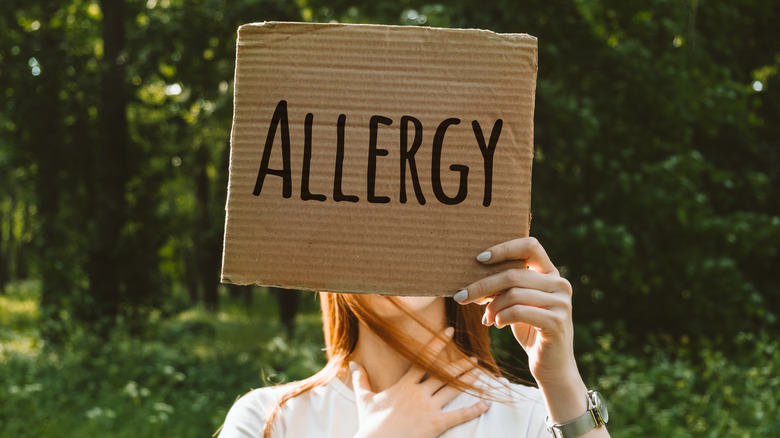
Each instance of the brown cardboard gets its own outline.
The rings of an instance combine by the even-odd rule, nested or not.
[[[241,26],[238,33],[231,157],[222,274],[222,282],[276,286],[298,289],[401,295],[450,295],[478,279],[507,266],[484,267],[474,259],[478,253],[499,242],[528,235],[533,144],[533,117],[537,62],[537,41],[533,36],[482,31],[391,26],[265,22]],[[486,165],[491,137],[498,119],[503,120],[493,150],[492,187],[486,192]],[[406,126],[406,150],[414,151],[416,123],[423,129],[417,152],[402,154],[401,127]],[[468,166],[466,193],[458,197],[463,166]],[[289,178],[285,178],[285,142],[289,147]],[[415,192],[413,161],[424,205]],[[439,164],[434,166],[437,138],[440,145]],[[289,131],[289,143],[283,126],[285,113]],[[406,202],[401,202],[402,180],[405,184]],[[262,162],[267,143],[269,148],[265,168]],[[257,196],[258,182],[260,172],[264,174]],[[371,148],[373,119],[375,147]],[[437,195],[435,181],[442,181]],[[406,178],[400,177],[402,162]],[[336,158],[341,148],[343,160]]]

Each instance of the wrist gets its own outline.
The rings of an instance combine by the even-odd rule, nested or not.
[[[544,397],[549,417],[554,423],[564,423],[572,420],[578,417],[588,409],[587,388],[578,372],[552,382],[537,382]]]

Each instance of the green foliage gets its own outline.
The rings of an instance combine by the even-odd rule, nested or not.
[[[317,319],[309,311],[296,340],[280,339],[267,297],[262,310],[249,317],[235,300],[216,311],[237,25],[251,21],[296,20],[487,28],[499,32],[527,32],[539,38],[532,231],[574,286],[578,352],[583,352],[583,370],[612,400],[615,436],[778,436],[772,401],[777,399],[779,293],[776,267],[780,262],[780,147],[780,35],[776,32],[780,3],[749,0],[702,2],[591,0],[476,1],[156,0],[35,2],[6,0],[0,10],[0,398],[0,435],[115,435],[190,436],[215,429],[234,397],[270,377],[275,382],[305,377],[323,363]],[[116,59],[107,59],[106,16],[119,13],[125,38]],[[522,353],[505,331],[493,337],[500,358],[513,366]],[[107,107],[122,102],[125,121],[109,124]],[[127,145],[106,144],[106,134],[125,128]],[[103,189],[116,176],[120,182],[109,197]],[[101,265],[113,272],[100,282]],[[109,163],[116,172],[95,172]],[[110,89],[110,72],[121,79]]]
[[[622,324],[630,334],[642,337],[649,333],[693,334],[728,337],[735,331],[764,328],[776,331],[780,302],[774,266],[780,263],[780,206],[772,190],[780,185],[779,125],[780,100],[777,71],[780,61],[780,40],[775,24],[780,7],[748,0],[735,2],[628,2],[616,0],[551,2],[547,1],[441,1],[371,2],[308,0],[312,19],[399,24],[429,24],[423,11],[433,11],[430,19],[443,25],[529,33],[539,38],[539,64],[535,121],[535,152],[532,231],[574,285],[577,321],[609,321]]]
[[[116,61],[123,75],[114,99],[99,92],[109,76],[105,36],[100,30],[107,13],[95,1],[71,1],[55,6],[11,0],[0,13],[4,43],[0,50],[0,168],[0,183],[9,196],[0,199],[0,286],[13,279],[42,278],[47,325],[58,326],[58,308],[88,322],[118,314],[142,321],[144,313],[176,302],[179,307],[202,301],[214,309],[223,218],[236,28],[241,23],[265,19],[364,22],[486,28],[502,32],[528,32],[540,38],[532,233],[538,237],[575,286],[578,321],[620,321],[632,335],[643,336],[646,331],[727,336],[732,332],[760,328],[776,330],[780,303],[773,267],[780,263],[780,210],[772,189],[780,184],[777,119],[780,115],[777,79],[780,51],[775,22],[779,6],[747,0],[715,3],[654,1],[641,4],[614,0],[554,2],[542,1],[382,1],[201,0],[127,1],[121,11],[126,40]],[[106,104],[124,101],[128,144],[111,155],[101,133],[112,132],[105,119]],[[110,178],[94,170],[110,163],[124,176],[113,193],[100,190]],[[99,267],[114,271],[104,292]],[[184,290],[186,299],[169,299]]]
[[[39,285],[31,282],[11,285],[8,295],[0,297],[0,396],[6,409],[0,410],[0,436],[33,437],[74,437],[87,436],[132,437],[206,436],[218,428],[236,397],[255,387],[305,378],[324,364],[319,316],[311,305],[298,318],[299,329],[294,339],[279,338],[280,326],[271,315],[275,312],[272,296],[261,292],[250,317],[240,303],[227,300],[223,311],[213,316],[197,308],[169,318],[155,318],[142,336],[130,335],[120,324],[108,342],[85,331],[75,334],[66,346],[48,349],[37,331]],[[620,337],[610,334],[598,336],[586,343],[592,347],[580,355],[580,367],[589,386],[599,388],[608,399],[611,416],[610,431],[614,437],[769,437],[780,433],[780,421],[774,413],[780,394],[780,343],[766,333],[742,333],[735,338],[736,354],[727,356],[719,344],[682,338],[672,342],[645,342],[640,355]]]
[[[76,1],[46,4],[17,1],[5,2],[0,15],[3,43],[0,47],[0,161],[0,185],[4,193],[0,205],[0,291],[10,279],[41,278],[47,338],[62,328],[58,316],[59,308],[94,327],[110,325],[116,315],[141,321],[147,311],[165,305],[166,291],[185,287],[193,304],[202,300],[215,308],[227,173],[227,147],[232,114],[231,80],[233,76],[236,28],[247,21],[300,18],[297,6],[290,0],[265,0],[129,1],[116,2]],[[106,22],[109,16],[118,18],[118,22]],[[111,140],[117,131],[121,141]]]
[[[625,351],[626,345],[611,335],[598,337],[598,350],[582,355],[579,363],[589,376],[590,384],[606,393],[610,402],[610,433],[616,437],[655,436],[660,437],[762,437],[777,436],[780,431],[780,421],[775,414],[777,401],[780,397],[780,346],[776,339],[764,333],[741,333],[734,340],[739,353],[728,358],[717,344],[692,345],[691,339],[683,338],[676,345],[654,346],[649,344],[644,347],[646,354],[638,356]]]
[[[63,347],[46,346],[37,329],[37,301],[40,291],[38,283],[12,284],[7,295],[0,297],[0,394],[4,407],[0,412],[0,436],[33,437],[62,436],[163,437],[186,436],[208,436],[219,427],[234,400],[254,387],[304,378],[316,372],[324,363],[321,326],[318,315],[311,313],[300,317],[298,334],[292,339],[281,338],[279,324],[271,315],[275,309],[272,300],[263,292],[253,309],[261,318],[248,318],[246,309],[235,303],[227,302],[228,312],[211,315],[201,309],[191,310],[168,319],[157,317],[147,323],[146,333],[131,335],[120,322],[107,340],[83,330],[77,330]]]

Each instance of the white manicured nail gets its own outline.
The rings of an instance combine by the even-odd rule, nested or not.
[[[486,313],[484,313],[482,319],[482,323],[484,326],[488,326],[488,318]]]
[[[456,293],[453,297],[453,298],[456,302],[460,302],[464,301],[469,298],[468,297],[468,292],[465,288]]]
[[[485,251],[476,256],[477,261],[482,262],[486,262],[490,260],[493,254],[489,251]]]
[[[358,370],[358,364],[354,362],[350,362],[349,364],[349,368],[351,372],[354,372]]]

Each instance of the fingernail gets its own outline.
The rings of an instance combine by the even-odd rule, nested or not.
[[[489,409],[492,404],[493,403],[492,400],[484,400],[484,401]]]
[[[476,256],[477,261],[482,262],[486,262],[490,260],[493,254],[489,251],[485,251]]]
[[[455,330],[454,327],[447,327],[444,332],[445,336],[448,337],[452,337],[454,333]]]
[[[351,372],[354,372],[358,370],[358,364],[355,362],[350,362],[349,364],[349,368]]]
[[[468,297],[468,292],[465,288],[456,293],[453,297],[453,298],[456,302],[460,302],[464,301],[469,298]]]
[[[488,318],[487,313],[484,313],[482,319],[482,323],[484,326],[488,326]]]

